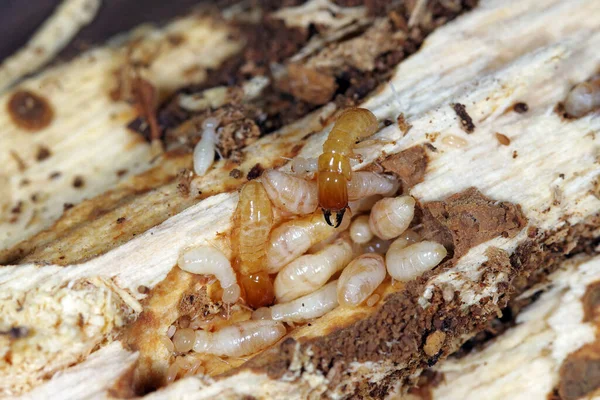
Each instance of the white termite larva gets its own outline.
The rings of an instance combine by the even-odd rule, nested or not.
[[[195,341],[193,348],[194,352],[211,354],[219,356],[239,357],[255,353],[269,347],[283,337],[286,333],[286,328],[282,323],[274,321],[264,320],[256,320],[254,321],[244,321],[221,329],[215,332],[209,332],[201,330],[196,331]]]
[[[201,139],[195,146],[193,154],[193,158],[194,172],[199,176],[203,176],[214,162],[216,146],[216,129],[219,123],[218,119],[212,118],[208,118],[202,122],[202,128],[203,130]]]
[[[203,246],[191,249],[183,253],[178,260],[179,267],[183,270],[194,274],[209,275],[215,276],[223,289],[223,296],[222,300],[227,303],[234,303],[239,298],[240,292],[235,273],[230,262],[224,254],[216,248],[209,246]]]
[[[399,189],[399,181],[391,176],[383,175],[374,172],[366,171],[359,171],[352,173],[352,179],[348,183],[348,197],[351,201],[375,195],[391,196]]]
[[[461,148],[465,147],[468,143],[466,140],[458,136],[452,135],[447,135],[442,138],[441,142],[451,147],[457,148]]]
[[[281,303],[290,301],[314,291],[323,286],[329,279],[334,274],[345,266],[351,261],[353,254],[352,245],[348,239],[339,238],[319,252],[315,254],[309,254],[301,256],[287,265],[278,273],[274,282],[275,293],[277,300]]]
[[[272,202],[279,208],[294,214],[309,214],[315,211],[318,205],[318,195],[316,182],[302,179],[283,172],[271,169],[264,172],[261,178],[263,186]]]
[[[296,175],[304,177],[309,177],[313,175],[317,172],[318,166],[316,158],[312,158],[308,159],[301,157],[295,157],[291,162],[291,171]]]
[[[408,228],[414,216],[415,200],[410,196],[401,196],[394,198],[384,198],[377,202],[373,207],[370,215],[369,224],[372,232],[378,237],[382,239],[391,239],[397,237]]]
[[[353,242],[359,244],[365,244],[369,242],[373,237],[373,233],[370,228],[369,223],[369,215],[361,215],[352,222],[350,226],[350,236]]]
[[[369,297],[385,279],[386,273],[386,269],[384,259],[380,254],[364,254],[358,257],[349,264],[343,271],[338,280],[337,287],[337,297],[340,305],[354,307],[359,305]]]
[[[340,227],[336,229],[326,223],[321,212],[317,211],[315,213],[283,223],[271,232],[269,241],[267,245],[267,272],[270,274],[278,272],[281,268],[298,257],[303,254],[314,245],[335,235],[346,229],[349,225],[351,218],[351,212],[346,212],[344,216]]]
[[[292,322],[304,322],[308,320],[320,317],[338,306],[337,293],[337,281],[332,281],[318,290],[312,293],[287,303],[276,304],[268,308],[262,308],[255,311],[252,318],[257,319],[265,318],[277,321]]]
[[[432,241],[422,241],[403,248],[394,247],[390,247],[386,255],[386,264],[388,273],[395,279],[402,282],[406,282],[414,279],[437,266],[446,256],[447,252],[443,245]]]
[[[564,103],[565,111],[571,116],[576,117],[580,117],[597,108],[600,107],[600,79],[589,82],[584,82],[577,85],[570,91]]]

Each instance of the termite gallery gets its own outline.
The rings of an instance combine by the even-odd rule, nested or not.
[[[416,202],[412,197],[398,193],[400,184],[394,176],[363,171],[353,172],[349,159],[352,155],[355,141],[372,135],[377,130],[377,119],[367,109],[350,109],[340,115],[323,147],[316,174],[312,160],[291,161],[292,173],[267,169],[259,179],[247,183],[241,188],[229,241],[232,254],[231,261],[212,244],[185,251],[179,261],[179,267],[190,273],[214,276],[223,290],[221,298],[228,308],[228,314],[220,316],[198,316],[186,327],[170,327],[163,338],[174,355],[196,354],[200,358],[209,356],[236,357],[254,354],[272,345],[282,338],[297,324],[303,324],[322,316],[338,307],[372,307],[381,302],[381,288],[395,280],[406,281],[413,279],[434,268],[446,257],[446,249],[438,243],[421,240],[418,234],[409,229],[412,223]],[[334,225],[328,218],[334,212],[337,218]]]

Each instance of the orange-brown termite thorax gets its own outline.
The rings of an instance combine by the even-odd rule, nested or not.
[[[367,109],[359,108],[352,108],[345,111],[339,116],[323,146],[323,151],[318,160],[318,189],[319,205],[323,211],[326,222],[332,226],[331,214],[336,212],[336,228],[341,223],[345,210],[348,205],[347,183],[351,178],[351,171],[350,158],[353,154],[353,147],[358,140],[371,136],[376,132],[378,124],[375,115]]]

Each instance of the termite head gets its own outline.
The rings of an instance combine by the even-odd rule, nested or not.
[[[347,206],[348,206],[347,181],[346,177],[344,175],[334,172],[321,172],[318,177],[318,182],[319,204],[323,211],[326,222],[331,226],[335,226],[336,228],[340,225]],[[331,220],[331,214],[335,212],[337,219],[334,225]]]

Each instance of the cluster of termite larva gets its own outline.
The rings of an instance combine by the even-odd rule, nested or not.
[[[217,321],[200,316],[185,327],[171,327],[167,333],[177,354],[208,354],[221,357],[243,357],[265,349],[283,338],[294,324],[301,324],[324,315],[337,307],[372,307],[382,298],[379,289],[389,275],[394,281],[407,282],[436,267],[446,256],[446,249],[438,243],[421,240],[418,234],[409,228],[413,219],[416,202],[411,196],[397,194],[400,185],[394,177],[366,171],[351,172],[349,157],[353,157],[352,146],[357,140],[371,135],[377,130],[377,120],[369,110],[354,108],[341,114],[323,147],[323,153],[316,164],[307,159],[293,165],[292,174],[276,170],[265,171],[261,178],[247,183],[242,188],[233,220],[234,227],[231,237],[232,261],[212,245],[184,251],[179,261],[179,267],[190,273],[214,276],[223,290],[221,301],[234,309],[243,311]],[[336,214],[335,222],[330,221],[332,213]]]

